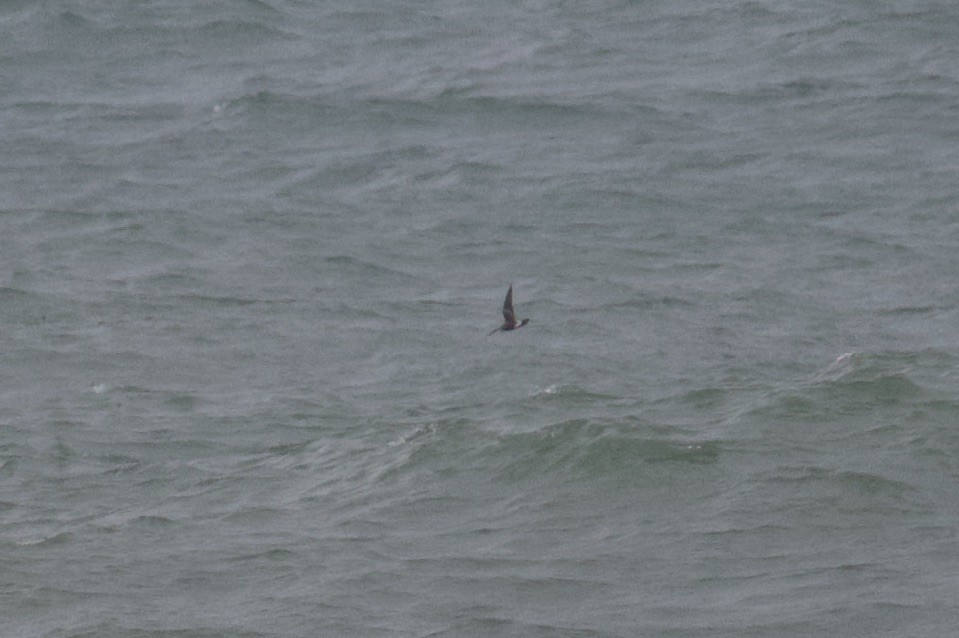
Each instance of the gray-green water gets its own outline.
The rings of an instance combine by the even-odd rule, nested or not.
[[[0,633],[5,637],[624,636],[944,636],[959,623],[959,340],[959,70],[959,12],[948,3],[648,2],[129,2],[48,0],[0,6]],[[526,329],[491,336],[509,283]]]

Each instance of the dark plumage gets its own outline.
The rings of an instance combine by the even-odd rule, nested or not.
[[[504,302],[503,309],[504,322],[502,326],[494,330],[489,334],[491,335],[499,331],[510,331],[528,325],[529,319],[525,318],[518,324],[513,306],[512,295],[512,285],[510,285]]]

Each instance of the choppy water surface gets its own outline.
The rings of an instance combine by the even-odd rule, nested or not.
[[[10,637],[167,636],[943,636],[959,622],[957,322],[959,14],[942,3],[633,2],[351,3],[262,2],[51,2],[7,2],[0,11],[0,631]],[[526,329],[491,336],[509,283]]]

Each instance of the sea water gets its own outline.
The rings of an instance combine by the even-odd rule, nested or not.
[[[145,637],[484,636],[614,637],[945,636],[959,624],[959,292],[959,11],[943,2],[630,1],[336,2],[242,0],[195,3],[50,0],[0,6],[0,635],[13,638]],[[523,330],[493,334],[509,284]]]

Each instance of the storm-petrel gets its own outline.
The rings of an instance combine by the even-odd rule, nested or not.
[[[512,296],[512,285],[510,285],[503,306],[503,315],[505,320],[502,326],[492,331],[490,334],[491,335],[498,331],[510,331],[525,326],[529,322],[529,318],[525,318],[518,324],[513,307]]]

